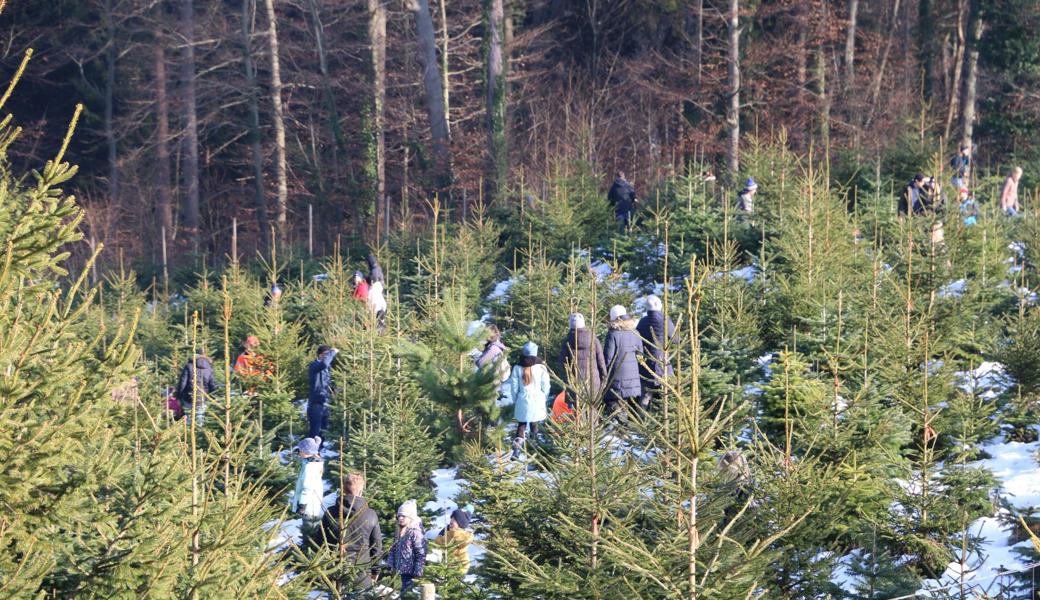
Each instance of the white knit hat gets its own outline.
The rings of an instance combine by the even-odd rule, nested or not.
[[[627,317],[627,311],[625,307],[621,305],[615,305],[610,309],[609,314],[610,321],[615,321],[623,317]]]
[[[648,295],[646,298],[647,311],[663,311],[663,305],[661,299],[655,295]]]
[[[398,509],[397,516],[405,516],[414,519],[418,519],[417,504],[415,500],[406,500]]]
[[[584,317],[581,313],[572,313],[570,317],[570,327],[573,329],[580,329],[585,328],[586,325]]]

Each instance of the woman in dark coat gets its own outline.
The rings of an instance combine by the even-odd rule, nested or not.
[[[607,375],[606,363],[601,346],[593,331],[585,327],[584,317],[579,313],[573,313],[570,318],[571,327],[561,349],[559,360],[561,377],[568,381],[569,394],[573,400],[574,395],[583,396],[590,399],[598,396],[602,391]]]
[[[609,416],[619,410],[622,402],[626,401],[634,407],[639,404],[642,391],[639,362],[643,354],[643,343],[636,331],[636,321],[630,318],[624,306],[617,305],[610,309],[610,327],[604,345],[604,356],[610,375],[605,401],[604,413]],[[619,414],[622,421],[626,418],[624,410]]]
[[[668,354],[665,350],[666,340],[670,344],[675,342],[675,328],[671,320],[664,315],[661,300],[654,294],[646,297],[647,313],[637,324],[637,331],[642,340],[645,360],[641,365],[640,371],[642,376],[642,408],[648,408],[653,397],[658,396],[661,380],[672,375],[672,368]]]

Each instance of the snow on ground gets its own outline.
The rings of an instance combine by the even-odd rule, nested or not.
[[[957,298],[962,296],[966,290],[967,286],[967,283],[965,279],[960,279],[946,285],[939,289],[938,296],[942,298]]]
[[[451,512],[458,508],[457,497],[462,493],[466,480],[459,478],[457,468],[444,468],[434,470],[432,474],[432,480],[435,490],[435,499],[428,502],[424,505],[424,511],[437,513],[426,528],[427,537],[431,539],[437,536],[449,523]],[[472,566],[479,565],[486,553],[485,548],[479,542],[483,537],[478,534],[476,542],[470,544],[468,551]],[[474,508],[468,505],[463,507],[473,518]],[[467,581],[475,580],[475,575],[467,575]]]

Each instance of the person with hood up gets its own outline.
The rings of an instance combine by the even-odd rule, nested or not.
[[[649,408],[653,398],[659,396],[661,381],[674,373],[665,347],[666,343],[670,344],[675,342],[675,330],[674,323],[664,315],[662,301],[655,295],[646,296],[647,313],[638,322],[636,330],[642,340],[644,360],[639,367],[642,378],[642,397],[641,406],[644,410]]]
[[[474,539],[474,534],[468,530],[471,519],[469,514],[461,508],[457,508],[450,514],[448,526],[432,541],[434,545],[444,549],[442,562],[451,567],[455,567],[464,576],[470,568],[469,546]]]
[[[415,500],[408,500],[399,507],[397,513],[397,522],[398,526],[395,536],[395,541],[388,554],[388,562],[391,569],[400,574],[402,582],[400,597],[404,598],[406,593],[412,588],[415,579],[422,577],[425,565],[427,548],[425,536],[417,511],[417,504]]]
[[[317,349],[317,358],[308,366],[308,373],[309,391],[307,413],[309,424],[309,437],[315,438],[320,436],[328,421],[328,410],[326,406],[332,394],[331,364],[339,350],[326,345],[320,345]]]
[[[570,317],[570,329],[562,346],[559,358],[560,374],[568,382],[569,394],[572,400],[576,397],[595,398],[602,392],[602,386],[607,376],[607,369],[601,345],[592,330],[587,328],[582,313],[573,313]]]
[[[305,546],[312,539],[320,523],[324,510],[323,504],[324,490],[323,472],[324,464],[320,454],[321,438],[305,438],[299,444],[297,451],[302,464],[297,480],[291,504],[292,513],[301,515],[303,522],[301,529]]]
[[[353,280],[354,288],[353,299],[367,303],[369,295],[369,286],[362,272],[360,271],[356,271]]]
[[[377,513],[371,509],[363,496],[365,484],[364,476],[357,472],[351,472],[346,477],[343,495],[326,511],[321,524],[321,530],[325,543],[335,555],[339,555],[341,544],[344,552],[343,558],[361,571],[354,583],[355,591],[361,594],[373,587],[373,576],[382,553],[382,536]]]
[[[633,185],[626,180],[623,172],[618,171],[614,181],[608,193],[608,201],[613,205],[616,219],[622,232],[628,229],[631,223],[635,205],[638,201],[636,191]]]
[[[547,407],[551,382],[549,372],[543,361],[538,356],[538,345],[529,340],[522,348],[522,358],[520,364],[514,366],[508,384],[508,395],[514,405],[514,418],[518,424],[512,450],[512,459],[519,459],[525,442],[528,428],[533,438],[537,433],[538,425],[548,417]]]
[[[216,391],[212,361],[202,353],[197,353],[193,358],[188,360],[181,371],[175,395],[182,407],[186,419],[186,423],[189,427],[195,418],[200,426],[205,412],[207,397]]]
[[[740,210],[750,214],[754,212],[754,199],[757,192],[758,186],[754,179],[749,177],[744,188],[739,194],[738,203]]]
[[[626,420],[626,409],[623,404],[628,404],[635,408],[640,402],[642,391],[639,367],[639,361],[643,354],[643,344],[636,330],[636,321],[630,318],[624,306],[616,305],[610,309],[610,326],[604,345],[604,357],[609,373],[609,382],[604,403],[604,412],[609,417],[620,410],[619,417],[622,421]]]

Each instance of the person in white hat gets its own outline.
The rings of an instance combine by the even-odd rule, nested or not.
[[[637,406],[642,394],[641,379],[639,369],[639,360],[643,353],[642,341],[636,331],[636,321],[629,316],[624,306],[616,304],[609,312],[610,321],[609,328],[604,344],[604,356],[608,371],[608,386],[604,401],[604,412],[608,417],[616,413],[623,423],[626,419],[626,409],[622,407],[623,402]]]
[[[643,351],[645,359],[640,365],[642,380],[642,396],[641,405],[643,409],[647,409],[654,398],[659,396],[660,387],[664,379],[673,374],[667,347],[676,342],[674,322],[664,315],[662,300],[655,295],[648,295],[646,299],[647,312],[637,325],[636,329],[643,342]]]
[[[404,598],[408,590],[412,588],[415,579],[422,577],[426,560],[427,548],[425,536],[417,510],[417,504],[415,500],[407,500],[399,508],[397,512],[397,521],[398,527],[395,537],[395,542],[388,553],[388,561],[390,568],[400,574],[401,580],[400,598]]]
[[[577,398],[592,400],[598,399],[603,390],[602,386],[607,376],[607,369],[601,345],[592,330],[586,327],[584,316],[580,313],[573,313],[570,318],[570,329],[563,343],[559,358],[560,375],[567,381],[568,397],[573,401]]]

